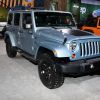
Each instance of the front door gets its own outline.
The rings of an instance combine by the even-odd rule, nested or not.
[[[34,35],[32,31],[32,20],[31,13],[23,13],[22,16],[22,26],[20,30],[20,39],[21,37],[20,41],[21,39],[22,50],[32,55],[33,55],[34,51]]]

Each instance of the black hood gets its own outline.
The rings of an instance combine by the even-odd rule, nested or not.
[[[68,35],[79,36],[87,36],[94,35],[92,33],[84,31],[82,31],[78,29],[67,29],[66,32],[63,32],[63,29],[60,29],[61,32]]]

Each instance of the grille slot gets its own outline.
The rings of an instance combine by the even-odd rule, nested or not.
[[[85,57],[93,55],[100,54],[100,42],[98,41],[90,41],[92,42],[88,41],[90,42],[80,43],[80,55],[81,57]]]

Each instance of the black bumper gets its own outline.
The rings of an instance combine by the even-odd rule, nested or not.
[[[57,63],[57,68],[58,72],[66,74],[72,74],[85,73],[93,71],[100,70],[100,65],[99,67],[100,62],[100,58],[94,58],[96,59],[82,60],[71,62],[66,63],[68,64],[63,64],[59,63],[61,64]]]

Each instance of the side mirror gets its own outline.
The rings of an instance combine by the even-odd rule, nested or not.
[[[31,24],[26,24],[25,27],[27,29],[31,29],[31,27],[32,29]]]

